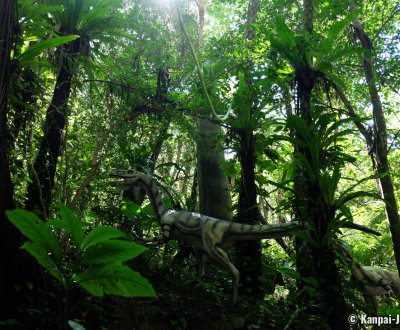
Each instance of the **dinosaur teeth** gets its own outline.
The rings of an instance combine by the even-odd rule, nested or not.
[[[108,183],[112,186],[119,186],[124,185],[124,182],[122,181],[112,181]]]

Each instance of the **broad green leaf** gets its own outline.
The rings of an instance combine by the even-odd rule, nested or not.
[[[345,196],[353,191],[353,189],[361,185],[361,183],[365,182],[369,180],[373,180],[382,177],[382,175],[380,174],[374,174],[363,178],[360,180],[356,180],[356,183],[351,186],[342,192],[338,199],[339,201],[342,197],[340,196]],[[382,198],[377,194],[366,192],[368,195],[366,196],[371,196],[376,198],[380,200],[382,200]],[[337,208],[341,208],[341,205],[340,207],[337,201],[336,204],[339,207]],[[343,205],[343,204],[344,203],[340,204]]]
[[[291,47],[294,46],[295,42],[295,38],[294,34],[286,24],[283,18],[281,17],[277,17],[275,21],[275,25],[277,34],[280,41],[287,46]]]
[[[122,262],[136,257],[142,253],[147,250],[147,248],[138,244],[131,242],[119,240],[108,240],[89,247],[83,254],[82,263],[92,264],[96,264],[114,262]]]
[[[267,179],[267,180],[264,181],[268,184],[270,184],[279,188],[285,191],[289,191],[293,193],[294,193],[294,190],[288,185],[294,181],[291,179],[281,182],[276,182]]]
[[[344,90],[346,89],[346,85],[344,81],[337,75],[331,72],[331,70],[327,70],[319,68],[320,73],[322,73],[325,79],[328,81]]]
[[[41,244],[38,243],[26,242],[20,247],[25,250],[29,253],[36,259],[39,264],[49,271],[51,275],[58,279],[61,283],[65,284],[65,280],[63,275],[59,270],[55,262],[54,261],[43,248]]]
[[[294,269],[286,267],[278,267],[277,269],[281,274],[285,276],[296,280],[300,278],[300,274]]]
[[[61,206],[59,214],[60,212],[61,219],[48,220],[47,224],[53,227],[64,230],[70,233],[75,243],[75,246],[79,249],[84,237],[83,229],[82,228],[83,224],[70,209],[65,206]]]
[[[68,320],[68,325],[74,330],[86,330],[86,328],[80,324],[74,321],[70,320]]]
[[[264,152],[265,156],[266,156],[273,161],[277,161],[280,160],[280,153],[275,150],[271,148],[268,147],[264,149]]]
[[[85,249],[90,246],[93,245],[112,239],[119,238],[125,238],[126,236],[124,233],[114,228],[106,226],[99,226],[90,231],[86,237],[83,241],[81,247],[83,249]]]
[[[342,217],[346,220],[350,220],[348,221],[352,222],[354,221],[352,213],[349,207],[344,204],[339,208],[340,212],[337,212],[337,216],[340,220]]]
[[[329,54],[326,54],[323,58],[323,60],[321,64],[325,62],[332,63],[346,56],[362,55],[366,52],[363,48],[356,46],[347,46],[349,47],[345,47],[337,49]]]
[[[300,61],[298,52],[294,50],[294,48],[289,46],[281,41],[279,38],[272,36],[270,37],[271,45],[271,46],[277,50],[289,63],[295,69],[299,67]]]
[[[77,35],[70,35],[68,36],[56,37],[51,39],[47,39],[31,46],[23,53],[18,57],[18,60],[21,64],[22,65],[26,64],[34,59],[44,50],[49,48],[56,47],[61,45],[72,41],[80,37]]]
[[[296,159],[298,164],[304,169],[312,181],[315,181],[316,177],[315,169],[312,168],[312,166],[303,154],[297,153],[296,152],[295,157]]]
[[[68,227],[66,230],[70,232],[74,241],[75,241],[76,247],[79,248],[84,238],[84,235],[81,222],[73,212],[69,208],[64,205],[62,205],[60,209],[60,213],[61,219]]]
[[[380,200],[380,196],[378,196],[378,194],[365,191],[354,191],[356,192],[351,192],[346,194],[342,194],[338,199],[335,204],[337,208],[339,208],[347,202],[359,197],[366,197],[379,198]]]
[[[327,33],[327,37],[320,42],[319,47],[319,51],[317,55],[316,63],[318,63],[330,52],[335,49],[334,44],[336,40],[339,40],[340,35],[345,28],[350,25],[350,24],[357,15],[357,12],[352,12],[346,16],[343,20],[335,22],[330,28]]]
[[[287,117],[287,124],[288,128],[295,130],[296,133],[300,135],[303,140],[309,145],[312,140],[312,136],[310,130],[310,129],[302,117],[291,115]]]
[[[74,276],[74,279],[86,290],[93,295],[101,297],[105,294],[110,294],[128,297],[156,297],[156,294],[151,284],[138,273],[133,271],[129,267],[116,263],[100,266],[91,267],[81,274]]]
[[[6,214],[10,220],[22,233],[25,236],[34,243],[40,244],[46,252],[52,254],[56,260],[61,260],[61,247],[59,243],[54,235],[50,229],[38,216],[31,212],[24,210],[20,209],[16,209],[11,211],[6,211]]]

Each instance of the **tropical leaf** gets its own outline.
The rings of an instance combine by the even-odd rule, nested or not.
[[[288,61],[291,66],[295,69],[299,68],[300,64],[300,55],[296,50],[294,46],[292,47],[288,45],[281,41],[278,37],[272,36],[270,38],[271,46],[276,50]]]
[[[74,280],[78,282],[83,288],[93,295],[101,297],[105,294],[111,294],[129,297],[156,297],[156,293],[150,283],[138,273],[133,271],[129,267],[116,263],[103,265],[90,268],[81,274],[74,276]]]
[[[106,226],[99,226],[90,231],[85,238],[82,243],[81,248],[85,249],[90,246],[93,245],[106,241],[110,239],[121,238],[125,238],[126,236],[124,233],[114,228]]]
[[[289,48],[292,48],[295,44],[295,36],[293,32],[291,30],[286,24],[283,18],[278,16],[275,21],[275,24],[276,32],[278,36],[280,42],[285,45]]]
[[[61,36],[55,37],[51,39],[47,39],[40,42],[36,43],[28,48],[27,50],[17,57],[17,59],[21,65],[27,65],[29,62],[34,60],[38,56],[46,49],[59,46],[63,44],[68,43],[80,37],[77,35],[71,35],[67,36]]]
[[[20,247],[25,250],[33,256],[39,264],[49,271],[50,274],[56,278],[65,285],[65,280],[64,275],[60,271],[54,261],[48,253],[43,247],[40,243],[34,242],[26,242]]]
[[[363,197],[369,197],[381,199],[381,197],[376,193],[374,193],[366,191],[354,191],[356,192],[352,192],[341,194],[341,195],[337,200],[335,203],[336,207],[339,208],[346,203],[356,198]]]
[[[338,21],[337,21],[331,26],[327,33],[327,37],[321,41],[319,45],[320,53],[321,54],[323,54],[329,52],[334,48],[333,46],[335,42],[339,39],[340,35],[346,27],[350,25],[353,20],[357,15],[359,11],[355,11],[350,13],[342,20]]]
[[[309,162],[304,155],[300,153],[296,153],[295,156],[298,166],[299,165],[304,169],[312,181],[315,181],[317,178],[317,174],[310,163]]]
[[[74,330],[86,330],[86,328],[80,324],[74,321],[70,320],[68,320],[68,325]]]
[[[323,61],[319,62],[320,64],[316,65],[316,69],[318,70],[319,69],[319,65],[327,62],[328,63],[333,63],[346,56],[362,55],[365,54],[365,50],[362,48],[358,46],[348,46],[346,47],[338,48],[331,52],[323,56]]]
[[[62,229],[70,233],[75,243],[76,248],[79,249],[84,238],[84,233],[82,227],[82,223],[72,211],[67,207],[63,205],[60,209],[60,213],[61,219],[53,220],[48,221],[47,224],[57,228]]]
[[[294,130],[308,145],[312,141],[312,137],[309,126],[306,123],[304,119],[298,116],[293,115],[289,115],[287,119],[287,124],[288,128]]]
[[[147,248],[138,244],[131,242],[119,240],[108,240],[99,243],[95,245],[91,245],[84,253],[82,259],[82,263],[91,264],[97,264],[115,262],[119,262],[121,263],[125,261],[136,257],[142,253],[147,250]]]
[[[39,245],[49,254],[53,255],[57,261],[61,259],[61,247],[59,243],[50,229],[38,216],[31,212],[20,209],[16,209],[11,211],[6,211],[6,215],[10,220],[22,233],[25,236],[34,243]]]
[[[340,87],[343,91],[344,90],[346,89],[346,85],[342,78],[337,75],[330,70],[326,70],[319,67],[318,71],[322,74],[327,81],[330,82],[335,85]]]
[[[287,267],[278,267],[277,270],[283,275],[289,278],[295,279],[296,280],[300,279],[300,275],[295,269]]]
[[[335,163],[333,171],[331,176],[328,172],[323,173],[320,177],[319,181],[319,185],[323,194],[325,202],[330,205],[334,205],[335,197],[335,193],[338,187],[338,184],[341,177],[341,170],[340,172],[341,164],[339,163]]]

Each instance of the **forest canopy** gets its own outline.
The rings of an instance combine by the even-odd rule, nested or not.
[[[387,0],[272,1],[258,0],[0,0],[0,207],[1,301],[0,324],[6,328],[115,329],[322,329],[377,328],[369,317],[386,317],[386,328],[392,328],[400,310],[400,221],[398,202],[400,195],[399,109],[400,101],[400,3]],[[204,270],[201,261],[207,256],[209,260]]]

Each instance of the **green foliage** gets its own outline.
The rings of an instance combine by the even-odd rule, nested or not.
[[[123,233],[113,228],[104,226],[94,228],[85,235],[83,224],[69,208],[62,206],[60,210],[60,219],[52,220],[46,223],[39,219],[34,213],[19,209],[6,212],[9,219],[29,240],[21,247],[31,254],[47,271],[61,282],[67,290],[76,282],[94,296],[101,296],[108,294],[119,295],[128,297],[145,296],[156,296],[151,284],[139,274],[133,271],[123,263],[136,257],[148,249],[137,244],[119,239],[126,236]],[[67,260],[61,252],[61,246],[53,232],[52,228],[62,229],[62,237],[66,238],[71,237],[73,242],[74,260]]]
[[[130,297],[155,297],[156,295],[150,284],[138,273],[133,271],[129,267],[110,261],[97,266],[95,265],[89,268],[80,274],[74,276],[74,280],[75,280],[92,295],[101,297],[105,294],[109,294]]]
[[[139,190],[134,192],[135,203],[126,201],[121,205],[121,192],[107,185],[106,175],[111,168],[139,168],[149,170],[152,157],[156,155],[154,145],[162,144],[154,172],[173,194],[174,206],[179,202],[182,207],[194,210],[198,207],[195,174],[196,119],[206,105],[195,69],[196,65],[178,25],[175,8],[152,0],[126,2],[105,0],[87,1],[48,0],[39,3],[32,0],[20,0],[18,4],[18,29],[12,54],[17,66],[29,66],[40,79],[13,77],[13,83],[20,87],[11,98],[18,99],[25,109],[21,110],[12,102],[7,124],[20,133],[10,159],[18,206],[23,207],[29,165],[38,150],[44,113],[54,87],[54,75],[50,68],[60,53],[52,49],[79,35],[77,42],[90,47],[93,56],[81,59],[81,69],[76,74],[68,108],[69,116],[53,192],[53,205],[70,202],[91,166],[96,169],[85,193],[75,208],[80,220],[70,211],[62,209],[58,218],[45,224],[31,214],[18,212],[13,216],[29,240],[22,246],[65,288],[80,286],[95,295],[114,294],[118,289],[123,293],[142,290],[135,275],[127,276],[129,271],[124,263],[144,249],[123,240],[133,232],[136,236],[151,235],[157,230],[150,205],[143,205]],[[388,265],[392,267],[393,249],[383,207],[385,203],[374,193],[376,180],[364,142],[338,99],[324,90],[335,84],[342,87],[365,126],[372,126],[371,110],[360,57],[366,53],[355,42],[351,21],[358,14],[373,40],[378,83],[389,128],[389,155],[395,187],[400,186],[398,132],[399,52],[399,19],[397,3],[377,1],[358,3],[362,10],[348,14],[348,1],[334,0],[315,4],[314,37],[300,32],[302,12],[296,1],[262,1],[254,24],[255,38],[248,42],[243,21],[249,4],[244,1],[211,1],[206,10],[207,16],[203,50],[199,60],[206,86],[216,113],[231,111],[218,144],[230,154],[223,164],[224,173],[230,177],[232,201],[236,202],[241,171],[238,155],[231,151],[239,149],[237,132],[252,131],[255,137],[257,194],[264,218],[284,220],[292,218],[296,171],[301,168],[314,185],[317,197],[311,201],[336,214],[328,229],[328,241],[339,233],[340,223],[351,220],[372,227],[384,234],[378,239],[365,238],[365,234],[346,230],[343,236],[354,248],[356,259],[365,265]],[[315,106],[315,120],[310,127],[299,116],[291,116],[298,101],[294,81],[297,70],[310,65],[317,81],[312,100]],[[282,328],[295,310],[293,293],[280,301],[271,295],[266,314]],[[171,103],[161,107],[154,98],[157,82],[156,72],[161,67],[168,67],[171,75]],[[177,268],[165,261],[167,252],[171,259],[180,247],[171,243],[156,251],[154,266],[166,266],[160,272],[165,276],[165,270],[175,270],[177,283],[187,271],[186,267]],[[182,3],[182,19],[196,52],[197,14]],[[278,269],[287,278],[294,282],[298,275],[294,269],[294,258],[284,253],[281,259],[289,264]],[[99,152],[97,165],[93,160],[93,150],[103,131],[111,131]],[[33,101],[29,104],[22,99],[24,92],[32,90],[32,84],[36,84]],[[218,301],[217,288],[211,287],[205,301]],[[89,230],[88,224],[118,224],[128,235],[114,228],[100,225]],[[305,149],[310,157],[293,154],[296,147]],[[160,128],[167,117],[171,123],[164,133]],[[305,231],[298,235],[304,240],[311,239]],[[114,286],[110,282],[114,275],[119,279]],[[268,254],[275,256],[277,252],[268,248]],[[189,297],[185,309],[194,302]],[[131,116],[137,110],[144,115]],[[68,30],[66,37],[59,27]],[[28,121],[20,125],[21,118]],[[194,276],[190,272],[187,282]]]
[[[366,52],[359,46],[345,45],[341,45],[340,40],[344,30],[360,12],[355,11],[345,16],[343,19],[336,22],[325,32],[327,37],[319,36],[318,41],[310,38],[307,33],[299,35],[292,31],[281,17],[277,17],[275,23],[275,29],[270,36],[271,46],[276,50],[287,60],[294,70],[298,71],[305,67],[313,68],[314,71],[328,80],[344,88],[345,84],[337,72],[338,67],[337,63],[344,58],[356,55],[361,55]]]
[[[305,178],[313,191],[304,191],[292,190],[291,186],[279,184],[275,185],[290,191],[299,196],[297,201],[303,201],[319,212],[319,221],[326,222],[328,229],[322,238],[317,236],[319,243],[306,234],[299,235],[305,240],[318,244],[325,241],[331,243],[339,231],[341,224],[345,221],[353,221],[352,213],[347,204],[357,199],[368,197],[381,199],[376,193],[366,190],[356,190],[361,183],[373,179],[377,176],[367,176],[359,180],[353,185],[345,189],[341,189],[342,172],[347,164],[353,164],[357,159],[344,150],[347,136],[354,133],[350,125],[351,119],[338,119],[335,114],[325,112],[315,107],[313,111],[312,123],[308,124],[302,117],[293,115],[288,116],[286,123],[288,131],[296,132],[296,138],[279,135],[271,136],[270,139],[276,141],[287,141],[294,145],[296,150],[303,150],[294,154],[293,163],[295,170],[291,179],[293,183],[296,179],[295,173]],[[314,219],[306,212],[303,221],[308,222],[311,229],[315,226]]]
[[[51,39],[41,41],[30,46],[20,55],[16,58],[19,62],[20,65],[28,65],[36,59],[44,50],[62,45],[70,42],[80,37],[77,35],[69,35],[67,36],[57,36]]]

